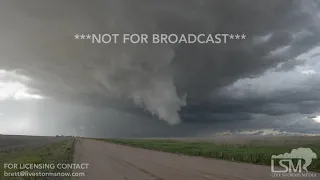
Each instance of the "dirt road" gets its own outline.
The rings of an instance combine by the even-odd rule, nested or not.
[[[282,179],[284,178],[271,178],[270,167],[240,163],[231,162],[213,159],[207,159],[199,157],[192,157],[173,154],[154,151],[135,148],[114,144],[108,143],[101,141],[85,139],[78,139],[75,145],[74,163],[89,163],[89,169],[79,171],[81,172],[85,172],[86,176],[77,179],[102,180],[260,180]],[[312,179],[314,180],[320,177],[318,173],[316,178],[309,178],[305,177],[301,178],[287,178],[290,179]]]

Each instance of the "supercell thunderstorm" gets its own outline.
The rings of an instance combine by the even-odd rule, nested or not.
[[[86,1],[40,1],[31,0],[27,2],[7,1],[1,2],[12,8],[10,12],[0,7],[0,22],[6,24],[0,36],[3,40],[8,42],[1,45],[0,52],[4,58],[0,59],[0,64],[5,64],[8,69],[24,69],[34,81],[29,86],[40,91],[47,96],[57,99],[91,104],[90,95],[98,95],[107,102],[111,99],[129,99],[138,106],[170,124],[176,124],[181,122],[181,115],[183,108],[203,103],[219,104],[208,97],[219,96],[215,92],[222,88],[231,84],[242,78],[255,77],[260,75],[270,68],[275,67],[280,63],[288,61],[318,45],[320,40],[319,33],[319,3],[315,1],[281,1],[277,0],[239,1],[214,1],[210,0],[190,1],[143,1],[117,0],[97,1],[93,3]],[[190,33],[245,33],[248,37],[243,41],[216,45],[212,44],[99,44],[85,43],[72,39],[72,35],[80,32],[95,33],[169,33],[181,34]],[[12,14],[14,18],[8,21],[8,14]]]

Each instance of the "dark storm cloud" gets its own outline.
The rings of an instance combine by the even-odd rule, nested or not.
[[[309,75],[302,74],[298,71],[284,72],[278,72],[275,70],[255,79],[239,81],[228,88],[224,88],[220,94],[220,96],[215,96],[211,98],[212,102],[205,105],[197,106],[189,106],[188,112],[196,113],[200,113],[208,115],[213,114],[223,114],[215,119],[222,119],[229,123],[243,121],[245,125],[250,121],[255,122],[261,125],[270,126],[273,128],[278,128],[280,127],[290,129],[292,131],[304,129],[303,132],[310,131],[319,128],[319,125],[309,117],[307,122],[305,118],[313,114],[311,117],[319,116],[320,107],[320,100],[318,95],[319,89],[319,74]],[[215,120],[211,118],[207,119],[199,119],[199,121],[206,122]],[[185,119],[188,121],[192,121],[192,119]],[[233,117],[231,118],[224,118],[226,117]]]
[[[22,69],[35,80],[28,84],[53,99],[96,107],[108,107],[138,115],[143,114],[153,114],[171,124],[180,123],[180,115],[186,122],[250,120],[254,113],[281,115],[294,112],[304,112],[313,111],[300,104],[315,97],[304,91],[297,96],[293,93],[285,95],[280,92],[271,93],[269,97],[250,97],[246,100],[239,101],[229,97],[221,97],[218,91],[242,78],[260,77],[265,71],[282,63],[280,69],[287,71],[301,64],[289,61],[319,44],[319,6],[316,1],[274,0],[232,0],[201,0],[197,1],[189,0],[162,1],[148,0],[102,0],[91,2],[87,1],[39,0],[20,1],[16,0],[5,0],[0,2],[0,37],[5,43],[0,44],[0,66],[4,68]],[[111,33],[121,33],[243,33],[247,35],[246,40],[214,45],[194,44],[185,45],[153,44],[92,44],[88,42],[74,40],[73,35],[77,33]]]
[[[298,60],[294,60],[288,61],[279,65],[276,70],[279,71],[289,71],[295,68],[300,65],[302,65],[307,61],[305,60],[300,59]]]

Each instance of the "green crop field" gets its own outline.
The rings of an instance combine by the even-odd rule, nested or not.
[[[22,171],[26,171],[18,168],[13,169],[5,168],[4,164],[45,164],[68,163],[72,163],[73,159],[73,149],[74,139],[68,139],[56,140],[55,142],[51,142],[47,144],[35,145],[24,147],[22,147],[0,151],[0,180],[4,179],[10,179],[14,180],[17,179],[21,179],[21,177],[12,177],[4,176],[4,173],[13,173]],[[35,176],[31,177],[24,177],[22,178],[28,180],[57,179],[70,179],[70,177],[44,177]],[[41,170],[28,170],[29,173],[42,172],[40,173],[61,172],[68,172],[71,170],[43,169]]]
[[[238,162],[250,163],[264,165],[271,165],[271,156],[286,153],[286,152],[290,153],[292,149],[295,149],[301,147],[310,148],[318,155],[318,159],[314,160],[308,168],[311,171],[320,172],[320,144],[318,140],[313,142],[311,141],[307,143],[298,143],[298,141],[295,143],[267,143],[264,141],[257,141],[246,143],[239,144],[225,143],[217,143],[209,141],[202,141],[200,140],[194,141],[174,140],[158,139],[109,139],[105,141],[119,144],[141,148],[160,151],[181,154],[195,156],[200,156],[210,158],[214,158]]]

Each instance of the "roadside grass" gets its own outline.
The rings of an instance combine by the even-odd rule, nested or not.
[[[214,158],[238,162],[253,163],[251,164],[270,165],[271,163],[271,156],[286,153],[286,152],[290,153],[292,149],[295,149],[301,147],[310,148],[318,155],[318,159],[314,159],[312,163],[308,168],[308,170],[316,172],[320,172],[320,143],[318,142],[311,144],[274,144],[274,145],[266,143],[266,144],[259,143],[239,144],[227,144],[215,143],[207,141],[189,142],[174,140],[169,140],[149,139],[145,140],[129,139],[108,139],[104,141],[118,144],[147,149],[160,151],[193,156],[198,156],[210,158]],[[275,161],[276,166],[280,161]]]
[[[17,150],[12,150],[4,151],[0,152],[0,180],[12,179],[13,180],[22,178],[16,177],[4,177],[4,171],[6,172],[15,173],[13,172],[27,171],[19,169],[19,164],[51,164],[51,163],[55,164],[62,163],[72,163],[73,159],[74,143],[74,139],[70,139],[66,140],[63,140],[43,146],[39,147],[21,149]],[[33,180],[52,179],[56,178],[57,179],[64,179],[66,180],[71,178],[69,177],[42,177],[23,177],[22,179],[27,180]],[[48,173],[53,172],[71,172],[70,170],[50,169],[36,170],[26,170],[29,172],[40,172],[44,173],[44,172]],[[18,169],[12,169],[4,168],[4,163],[18,164]]]

